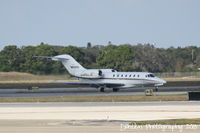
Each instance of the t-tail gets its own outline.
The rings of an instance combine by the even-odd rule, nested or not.
[[[63,54],[65,55],[60,55],[51,57],[47,56],[33,56],[36,57],[45,58],[49,58],[56,61],[61,61],[62,63],[68,71],[70,75],[80,78],[94,79],[95,78],[102,78],[103,74],[102,76],[102,70],[98,69],[86,69],[81,65],[71,56],[67,54]]]
[[[36,57],[45,58],[49,58],[56,61],[61,61],[64,66],[72,76],[76,76],[78,77],[81,75],[79,74],[86,70],[88,69],[86,69],[81,65],[71,56],[67,54],[63,54],[65,55],[60,55],[51,57],[47,56],[33,56]]]

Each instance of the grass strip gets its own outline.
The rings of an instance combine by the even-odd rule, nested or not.
[[[196,118],[194,119],[179,119],[165,120],[159,120],[145,121],[137,121],[131,122],[128,124],[133,125],[179,125],[194,124],[200,124],[200,118]]]
[[[149,101],[186,101],[187,99],[187,95],[185,94],[181,94],[177,95],[156,95],[152,96],[136,95],[126,95],[104,96],[68,96],[50,97],[27,97],[21,98],[23,97],[17,98],[0,98],[0,102],[132,102]]]

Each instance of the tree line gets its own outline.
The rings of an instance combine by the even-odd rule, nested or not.
[[[118,45],[114,45],[110,43],[106,46],[94,45],[93,47],[91,43],[87,43],[87,47],[65,46],[55,46],[42,43],[37,46],[26,46],[18,47],[15,45],[9,45],[4,47],[0,52],[0,71],[5,72],[13,71],[22,72],[26,72],[36,74],[63,74],[67,73],[67,72],[60,62],[52,61],[48,59],[35,58],[32,56],[53,56],[61,54],[69,54],[73,56],[80,64],[87,68],[110,68],[115,69],[119,71],[147,71],[156,73],[159,72],[191,72],[198,71],[198,68],[200,68],[200,47],[195,46],[181,47],[173,48],[175,47],[165,48],[157,48],[153,45],[149,44],[142,44],[132,45],[128,44]]]

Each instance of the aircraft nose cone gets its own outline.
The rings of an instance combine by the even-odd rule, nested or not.
[[[161,83],[164,84],[167,82],[165,80],[161,79]]]
[[[166,82],[166,81],[160,78],[157,78],[155,82],[156,87],[157,86],[161,86],[165,84]]]

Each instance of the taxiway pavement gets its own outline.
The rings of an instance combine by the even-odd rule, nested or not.
[[[178,101],[176,102],[113,102],[115,103],[109,102],[92,102],[86,103],[82,102],[72,103],[0,103],[0,120],[18,120],[16,119],[25,120],[31,120],[29,119],[38,120],[108,120],[134,121],[149,120],[175,119],[192,118],[200,118],[200,101]]]
[[[26,132],[32,133],[36,132],[38,133],[42,133],[46,132],[51,133],[57,132],[62,133],[70,132],[79,133],[91,133],[95,132],[98,133],[102,132],[109,133],[120,133],[124,132],[149,133],[170,132],[195,133],[200,131],[200,125],[194,125],[179,125],[179,127],[171,125],[170,124],[166,130],[166,126],[159,126],[159,128],[155,128],[147,126],[140,126],[134,125],[133,127],[127,128],[129,126],[129,122],[133,121],[150,120],[173,119],[200,118],[200,101],[172,101],[168,102],[67,102],[45,103],[0,103],[0,132],[7,133],[28,133]]]
[[[99,90],[94,88],[87,88],[79,87],[77,88],[40,88],[35,90],[21,89],[0,89],[0,97],[43,97],[66,96],[89,96],[110,95],[144,95],[144,92],[145,88],[135,88],[123,89],[118,92],[114,92],[113,94],[112,90],[107,90],[103,93],[99,92]],[[159,88],[158,92],[153,92],[156,94],[164,95],[164,94],[168,95],[169,94],[185,94],[189,91],[194,90],[199,90],[200,86],[184,86],[180,87],[180,86],[178,87],[159,87]],[[152,87],[151,89],[153,89]],[[188,89],[189,88],[191,89]]]

